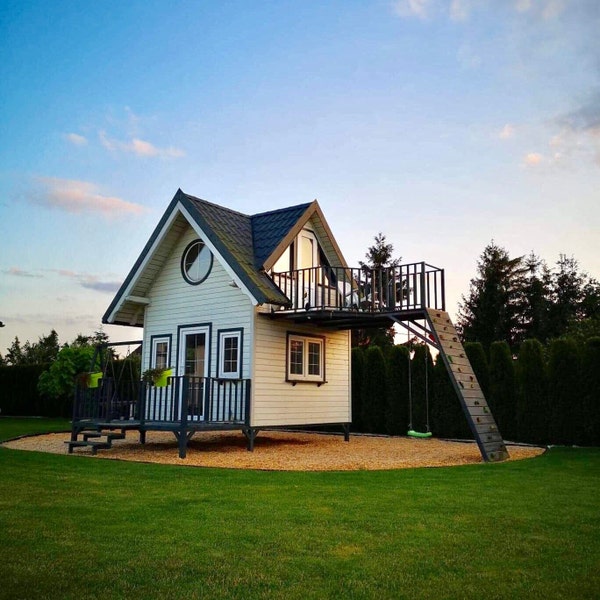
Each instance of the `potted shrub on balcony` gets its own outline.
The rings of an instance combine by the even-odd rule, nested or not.
[[[148,369],[142,374],[142,379],[145,383],[149,383],[157,387],[166,387],[168,383],[168,378],[173,376],[173,369],[170,367],[166,368],[156,368]]]

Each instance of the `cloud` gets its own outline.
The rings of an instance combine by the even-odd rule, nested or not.
[[[393,4],[393,9],[394,13],[403,18],[416,17],[422,19],[427,19],[430,15],[430,11],[432,7],[432,3],[431,0],[397,0]]]
[[[102,280],[99,276],[89,273],[82,273],[64,269],[50,269],[49,271],[57,274],[62,277],[74,280],[84,288],[107,293],[114,293],[120,288],[122,281],[110,281]]]
[[[65,138],[71,143],[74,145],[78,146],[82,146],[87,145],[88,141],[87,138],[81,135],[74,133],[67,133],[69,134],[65,134]]]
[[[544,156],[539,153],[533,152],[526,155],[523,160],[523,164],[528,167],[535,167],[540,165],[544,160]]]
[[[102,195],[99,191],[98,186],[90,182],[46,177],[39,177],[37,181],[41,189],[32,191],[29,196],[29,200],[34,203],[49,208],[53,208],[76,214],[85,213],[99,213],[106,217],[114,217],[126,214],[140,215],[147,211],[146,207],[120,199],[116,197]]]
[[[512,124],[506,123],[498,135],[499,138],[504,140],[509,139],[514,137],[515,133],[515,128]]]
[[[13,276],[27,278],[39,278],[43,277],[42,275],[23,270],[17,267],[12,267],[2,271],[2,273]]]
[[[146,157],[173,158],[177,158],[185,156],[185,152],[181,149],[173,147],[160,148],[145,140],[134,138],[129,141],[122,141],[108,136],[105,131],[99,131],[98,135],[101,143],[106,149],[112,152],[120,152],[131,153],[137,156]]]

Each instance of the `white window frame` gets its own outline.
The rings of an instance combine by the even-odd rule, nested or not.
[[[224,379],[240,379],[242,370],[242,330],[233,330],[229,331],[219,331],[219,352],[218,377]],[[237,339],[237,370],[225,372],[225,342],[229,339]]]
[[[165,365],[160,368],[166,369],[170,367],[171,353],[171,336],[166,335],[162,336],[152,336],[151,359],[151,368],[157,368],[158,345],[165,343],[167,348],[166,353],[166,358]]]
[[[286,381],[290,382],[294,384],[300,382],[309,382],[321,384],[326,383],[325,372],[325,338],[321,336],[293,333],[289,332],[287,336],[286,361]],[[292,362],[291,358],[292,348],[292,342],[300,342],[303,344],[302,351],[302,373],[292,373],[291,368]],[[319,359],[319,375],[308,374],[310,344],[317,344],[320,350]]]

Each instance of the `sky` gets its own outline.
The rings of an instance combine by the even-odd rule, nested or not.
[[[55,328],[62,343],[100,328],[101,318],[177,189],[248,214],[318,200],[349,265],[357,265],[378,232],[384,233],[404,262],[424,261],[446,269],[447,309],[453,315],[475,272],[478,257],[492,239],[515,257],[534,252],[553,265],[562,253],[576,258],[583,270],[600,279],[600,3],[596,0],[367,0],[292,1],[56,0],[0,0],[0,322],[0,354],[15,339],[35,341]],[[140,339],[140,330],[104,325],[111,340]]]

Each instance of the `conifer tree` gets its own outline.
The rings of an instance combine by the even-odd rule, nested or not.
[[[574,444],[576,419],[578,411],[578,405],[581,401],[581,391],[580,356],[578,347],[573,340],[565,339],[552,340],[548,347],[548,365],[550,410],[549,421],[549,438],[552,443],[559,444]]]
[[[518,375],[519,391],[517,409],[517,425],[519,440],[537,444],[545,444],[548,440],[548,427],[549,411],[546,367],[543,346],[538,340],[527,340],[521,345],[518,362]]]
[[[387,401],[385,360],[382,350],[377,346],[369,346],[365,352],[365,367],[364,390],[361,417],[362,425],[365,432],[370,433],[385,433],[385,414]]]
[[[490,348],[490,385],[489,404],[500,431],[505,439],[513,440],[517,439],[516,420],[516,383],[514,362],[507,342],[494,342]]]
[[[410,358],[408,350],[405,346],[397,345],[390,350],[387,359],[387,391],[388,397],[386,419],[386,430],[389,435],[405,435],[408,428],[408,371]]]

